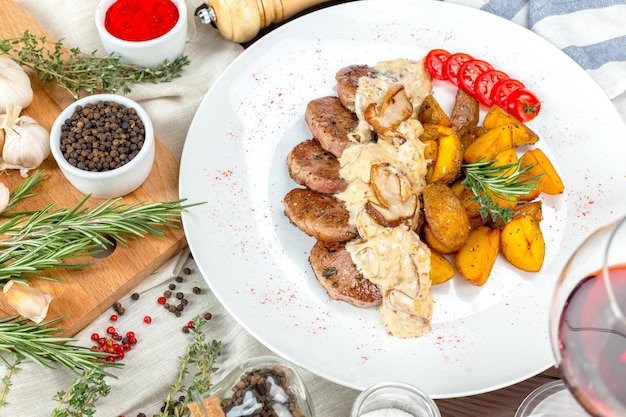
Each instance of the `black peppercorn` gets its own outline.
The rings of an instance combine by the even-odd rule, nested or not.
[[[77,106],[74,112],[61,127],[61,143],[60,147],[65,159],[72,165],[87,171],[100,172],[111,170],[124,165],[133,159],[139,152],[143,146],[145,138],[145,126],[134,109],[112,101],[99,101],[95,103],[89,103],[84,106]]]

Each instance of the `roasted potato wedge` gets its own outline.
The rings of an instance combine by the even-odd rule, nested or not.
[[[459,132],[459,138],[461,142],[462,146],[464,150],[479,137],[486,133],[489,130],[481,126],[476,126],[464,130],[461,135]]]
[[[423,239],[429,247],[430,249],[442,254],[448,255],[456,252],[459,249],[455,247],[448,247],[442,242],[433,234],[432,230],[428,224],[424,224],[422,229],[423,233]]]
[[[440,127],[439,125],[427,123],[422,124],[424,130],[423,131],[419,138],[422,142],[426,143],[432,141],[437,142],[439,139],[439,135],[438,131]]]
[[[469,218],[459,199],[450,188],[446,185],[438,183],[431,183],[425,187],[422,193],[425,218],[426,222],[435,238],[439,241],[447,248],[454,251],[458,250],[467,240],[469,233]]]
[[[480,113],[480,106],[477,100],[463,90],[459,88],[456,94],[454,103],[450,118],[452,126],[458,133],[461,137],[466,131],[478,125]]]
[[[423,124],[431,124],[448,127],[452,125],[450,119],[439,103],[432,94],[425,97],[418,111],[418,120]]]
[[[439,137],[436,156],[432,164],[432,170],[427,178],[427,182],[438,182],[448,184],[452,182],[456,179],[460,172],[463,159],[463,149],[457,134],[450,128],[441,126],[438,130]]]
[[[474,285],[481,286],[486,282],[490,275],[500,249],[500,230],[491,228],[487,226],[480,226],[470,232],[469,236],[465,244],[460,248],[455,257],[455,264],[461,276]]]
[[[511,129],[513,146],[517,147],[536,143],[539,139],[539,136],[533,131],[514,117],[498,106],[494,104],[488,111],[483,121],[483,126],[488,129],[493,129],[499,127],[508,125]]]
[[[543,220],[542,203],[539,199],[536,201],[519,203],[513,210],[516,215],[529,215],[534,218],[534,219],[538,224]],[[503,229],[505,225],[502,219],[500,218],[496,220],[489,223],[489,226],[493,228]]]
[[[540,196],[543,191],[544,182],[541,177],[545,174],[539,168],[534,169],[534,168],[525,172],[521,177],[522,180],[529,180],[534,177],[533,181],[536,185],[534,189],[530,190],[527,194],[519,195],[517,197],[518,202],[528,202],[532,201],[536,199]],[[521,166],[522,169],[526,168],[528,164],[526,160],[523,160]]]
[[[451,190],[456,194],[467,213],[469,218],[480,216],[480,211],[479,213],[480,206],[477,202],[473,200],[474,196],[473,192],[462,184],[462,180],[458,180],[450,186]]]
[[[431,266],[430,273],[431,283],[434,285],[440,284],[449,280],[456,275],[456,270],[453,265],[446,257],[439,253],[435,251],[431,247]]]
[[[486,161],[492,160],[500,153],[509,149],[513,148],[512,139],[512,133],[509,126],[501,126],[487,131],[486,133],[479,137],[474,141],[465,149],[463,158],[465,162],[470,163],[475,162],[482,159]]]
[[[518,163],[518,158],[516,150],[513,148],[508,148],[497,154],[495,157],[493,165],[496,166],[501,166]],[[511,168],[506,174],[507,176],[511,175],[515,168]]]
[[[515,217],[503,228],[500,237],[501,251],[506,260],[512,265],[522,270],[530,272],[536,272],[540,270],[543,264],[545,256],[545,243],[539,223],[530,215],[523,214]]]
[[[564,184],[560,176],[549,159],[542,150],[538,148],[534,148],[525,152],[522,156],[523,160],[522,164],[524,167],[533,165],[529,172],[532,174],[542,174],[540,180],[542,184],[542,191],[547,194],[554,195],[560,194],[564,192]]]

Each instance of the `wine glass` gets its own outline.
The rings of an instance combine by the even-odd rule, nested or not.
[[[577,248],[565,266],[559,278],[552,298],[549,321],[551,342],[556,365],[564,381],[544,385],[529,395],[519,408],[516,417],[547,416],[584,416],[609,417],[626,416],[626,216],[595,231]]]

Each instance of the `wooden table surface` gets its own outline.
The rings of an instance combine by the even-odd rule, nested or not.
[[[436,401],[442,417],[477,417],[481,416],[498,417],[513,417],[524,399],[534,390],[544,384],[561,378],[556,368],[552,367],[535,376],[511,386],[487,393],[460,398],[442,399]],[[312,7],[296,15],[282,23],[283,24],[304,14],[326,7],[349,2],[355,0],[330,0],[317,6]],[[262,30],[255,39],[242,45],[247,47],[280,25],[279,23]],[[486,368],[485,372],[490,372]]]
[[[442,417],[477,417],[481,416],[498,417],[513,417],[517,409],[529,393],[543,384],[559,379],[558,370],[551,368],[540,374],[511,386],[491,392],[467,397],[459,398],[436,400],[437,405],[440,409]]]

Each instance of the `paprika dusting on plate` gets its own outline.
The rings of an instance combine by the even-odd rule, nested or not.
[[[106,12],[104,24],[107,31],[117,38],[128,41],[145,41],[157,38],[165,34],[175,26],[179,18],[178,10],[174,3],[170,0],[117,0]]]

